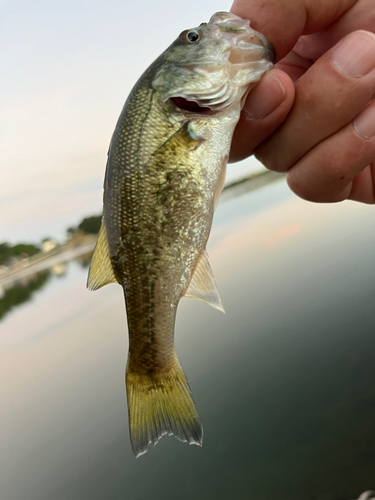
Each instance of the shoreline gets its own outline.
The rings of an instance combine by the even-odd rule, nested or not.
[[[81,256],[92,252],[96,243],[96,235],[80,245],[74,246],[62,245],[56,250],[44,255],[37,254],[35,259],[32,258],[21,267],[11,268],[0,276],[0,288],[6,287],[13,284],[15,282],[27,278],[31,275],[50,268],[55,265],[67,262]]]
[[[97,235],[86,235],[84,242],[74,246],[70,244],[63,244],[46,254],[39,253],[29,259],[23,264],[18,264],[0,275],[0,288],[6,287],[14,283],[31,275],[49,268],[57,264],[63,263],[93,251],[97,239]],[[277,180],[282,178],[284,174],[280,174],[266,170],[245,177],[224,186],[220,201],[222,202],[252,190],[258,189]]]

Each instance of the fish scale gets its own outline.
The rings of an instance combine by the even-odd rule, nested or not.
[[[203,430],[186,377],[177,358],[174,342],[175,319],[179,300],[184,296],[198,298],[223,312],[223,308],[208,259],[206,248],[215,208],[223,186],[231,139],[246,96],[251,87],[272,65],[273,53],[266,39],[249,27],[249,22],[228,13],[217,13],[206,23],[182,33],[177,39],[143,74],[128,97],[117,124],[110,144],[104,187],[103,219],[89,272],[88,287],[93,290],[110,283],[119,283],[124,289],[129,335],[129,352],[126,373],[130,436],[133,451],[137,457],[146,452],[149,444],[155,445],[165,433],[192,444],[202,445]]]

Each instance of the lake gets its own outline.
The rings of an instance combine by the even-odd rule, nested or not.
[[[86,291],[87,258],[45,272],[20,286],[7,290],[2,299],[2,319],[0,323],[1,429],[0,497],[5,500],[188,500],[243,500],[347,500],[357,498],[362,491],[375,488],[375,208],[352,202],[330,205],[311,204],[294,197],[281,179],[255,190],[227,197],[219,204],[208,247],[211,263],[226,311],[225,315],[194,299],[183,299],[179,306],[176,328],[176,351],[188,377],[204,429],[204,447],[190,446],[166,436],[143,457],[135,459],[130,449],[124,377],[128,343],[122,287],[111,285],[94,292]]]

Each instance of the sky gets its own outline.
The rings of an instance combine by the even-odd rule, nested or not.
[[[102,188],[108,147],[116,122],[126,98],[137,79],[161,52],[185,29],[196,26],[209,19],[215,11],[230,9],[231,2],[222,0],[192,0],[188,3],[165,0],[122,1],[66,0],[62,2],[47,0],[0,0],[0,242],[7,241],[14,243],[21,241],[39,242],[42,238],[51,237],[63,240],[67,228],[78,224],[83,217],[100,213],[102,206]],[[235,179],[261,166],[254,158],[228,167],[227,180]]]

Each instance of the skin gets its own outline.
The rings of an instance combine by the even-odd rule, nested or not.
[[[375,8],[373,0],[234,0],[231,11],[235,14],[251,20],[251,26],[265,35],[273,45],[276,52],[276,65],[249,95],[233,138],[230,160],[237,161],[253,154],[268,168],[280,172],[287,172],[287,182],[294,193],[307,200],[317,202],[336,202],[349,199],[371,204],[375,204],[375,104],[372,100],[375,93]],[[344,52],[339,54],[340,46]]]

